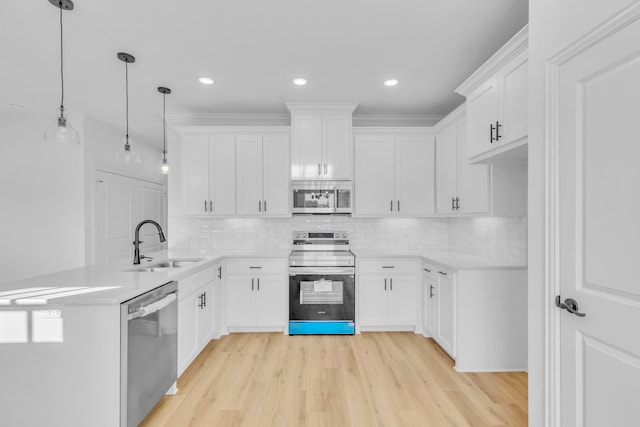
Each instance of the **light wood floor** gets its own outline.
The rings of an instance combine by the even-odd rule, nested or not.
[[[360,426],[435,426],[527,426],[527,375],[523,373],[457,373],[453,368],[453,361],[432,340],[412,333],[393,332],[389,333],[365,333],[353,336],[287,336],[280,333],[259,333],[233,334],[211,342],[178,381],[179,393],[174,396],[166,396],[140,425],[147,427],[220,426],[329,426],[333,427]]]

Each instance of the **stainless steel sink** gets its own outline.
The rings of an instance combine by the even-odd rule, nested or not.
[[[201,261],[201,259],[191,259],[169,259],[161,262],[153,263],[125,270],[129,272],[158,272],[167,271],[191,265],[192,264]]]

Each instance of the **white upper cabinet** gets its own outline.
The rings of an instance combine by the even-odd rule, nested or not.
[[[290,149],[288,128],[228,127],[221,128],[211,127],[184,127],[181,139],[181,159],[180,163],[183,212],[187,215],[254,216],[290,216],[289,196],[290,169]]]
[[[237,156],[236,171],[238,191],[238,202],[237,211],[239,215],[281,216],[290,216],[289,199],[289,140],[287,134],[266,136],[256,135],[237,136]]]
[[[291,113],[292,141],[291,178],[295,180],[304,179],[326,179],[331,180],[352,179],[352,114],[357,104],[310,104],[286,103]]]
[[[467,119],[467,158],[473,162],[491,162],[501,158],[526,157],[526,145],[528,133],[527,105],[528,77],[528,26],[526,26],[497,52],[459,87],[455,91],[466,97]]]
[[[384,128],[376,129],[370,128],[365,130],[359,130],[355,138],[355,215],[366,216],[422,216],[434,213],[434,194],[435,184],[434,161],[434,137],[427,131],[422,131]]]
[[[181,148],[182,180],[183,201],[184,213],[190,215],[229,215],[235,213],[235,148],[233,136],[225,135],[210,136],[205,134],[198,135],[183,135]]]
[[[436,212],[440,214],[477,213],[486,213],[490,211],[490,195],[489,191],[490,175],[490,166],[468,164],[466,150],[466,132],[463,106],[452,113],[437,126],[436,143]]]

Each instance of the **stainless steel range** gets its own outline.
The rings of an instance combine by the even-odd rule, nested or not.
[[[298,231],[293,233],[293,249],[289,258],[289,335],[308,334],[355,334],[355,255],[350,251],[348,232],[308,232]]]

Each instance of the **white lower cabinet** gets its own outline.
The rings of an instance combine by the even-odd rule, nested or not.
[[[417,321],[417,298],[419,263],[418,259],[400,259],[368,258],[358,261],[358,299],[358,325],[360,330],[415,330]]]
[[[437,312],[435,334],[432,336],[445,351],[455,358],[456,354],[455,341],[455,319],[454,315],[455,309],[455,301],[454,297],[455,293],[455,283],[453,279],[453,272],[437,267],[437,285],[436,314]]]
[[[433,337],[436,333],[437,317],[437,296],[438,292],[437,283],[436,271],[434,266],[424,262],[422,275],[423,287],[423,297],[424,301],[423,306],[423,331],[424,335]]]
[[[178,288],[179,297],[178,302],[178,375],[181,375],[200,352],[209,342],[214,332],[214,305],[216,290],[215,288],[220,286],[220,281],[217,275],[219,265],[215,265],[179,281]]]
[[[459,371],[526,371],[527,364],[527,269],[507,269],[451,270],[433,263],[423,263],[423,321],[424,335],[432,337],[455,361],[455,369]]]
[[[287,277],[286,272],[287,264],[285,259],[236,259],[227,261],[226,290],[226,323],[229,331],[283,331],[286,323],[286,309],[285,311]]]

